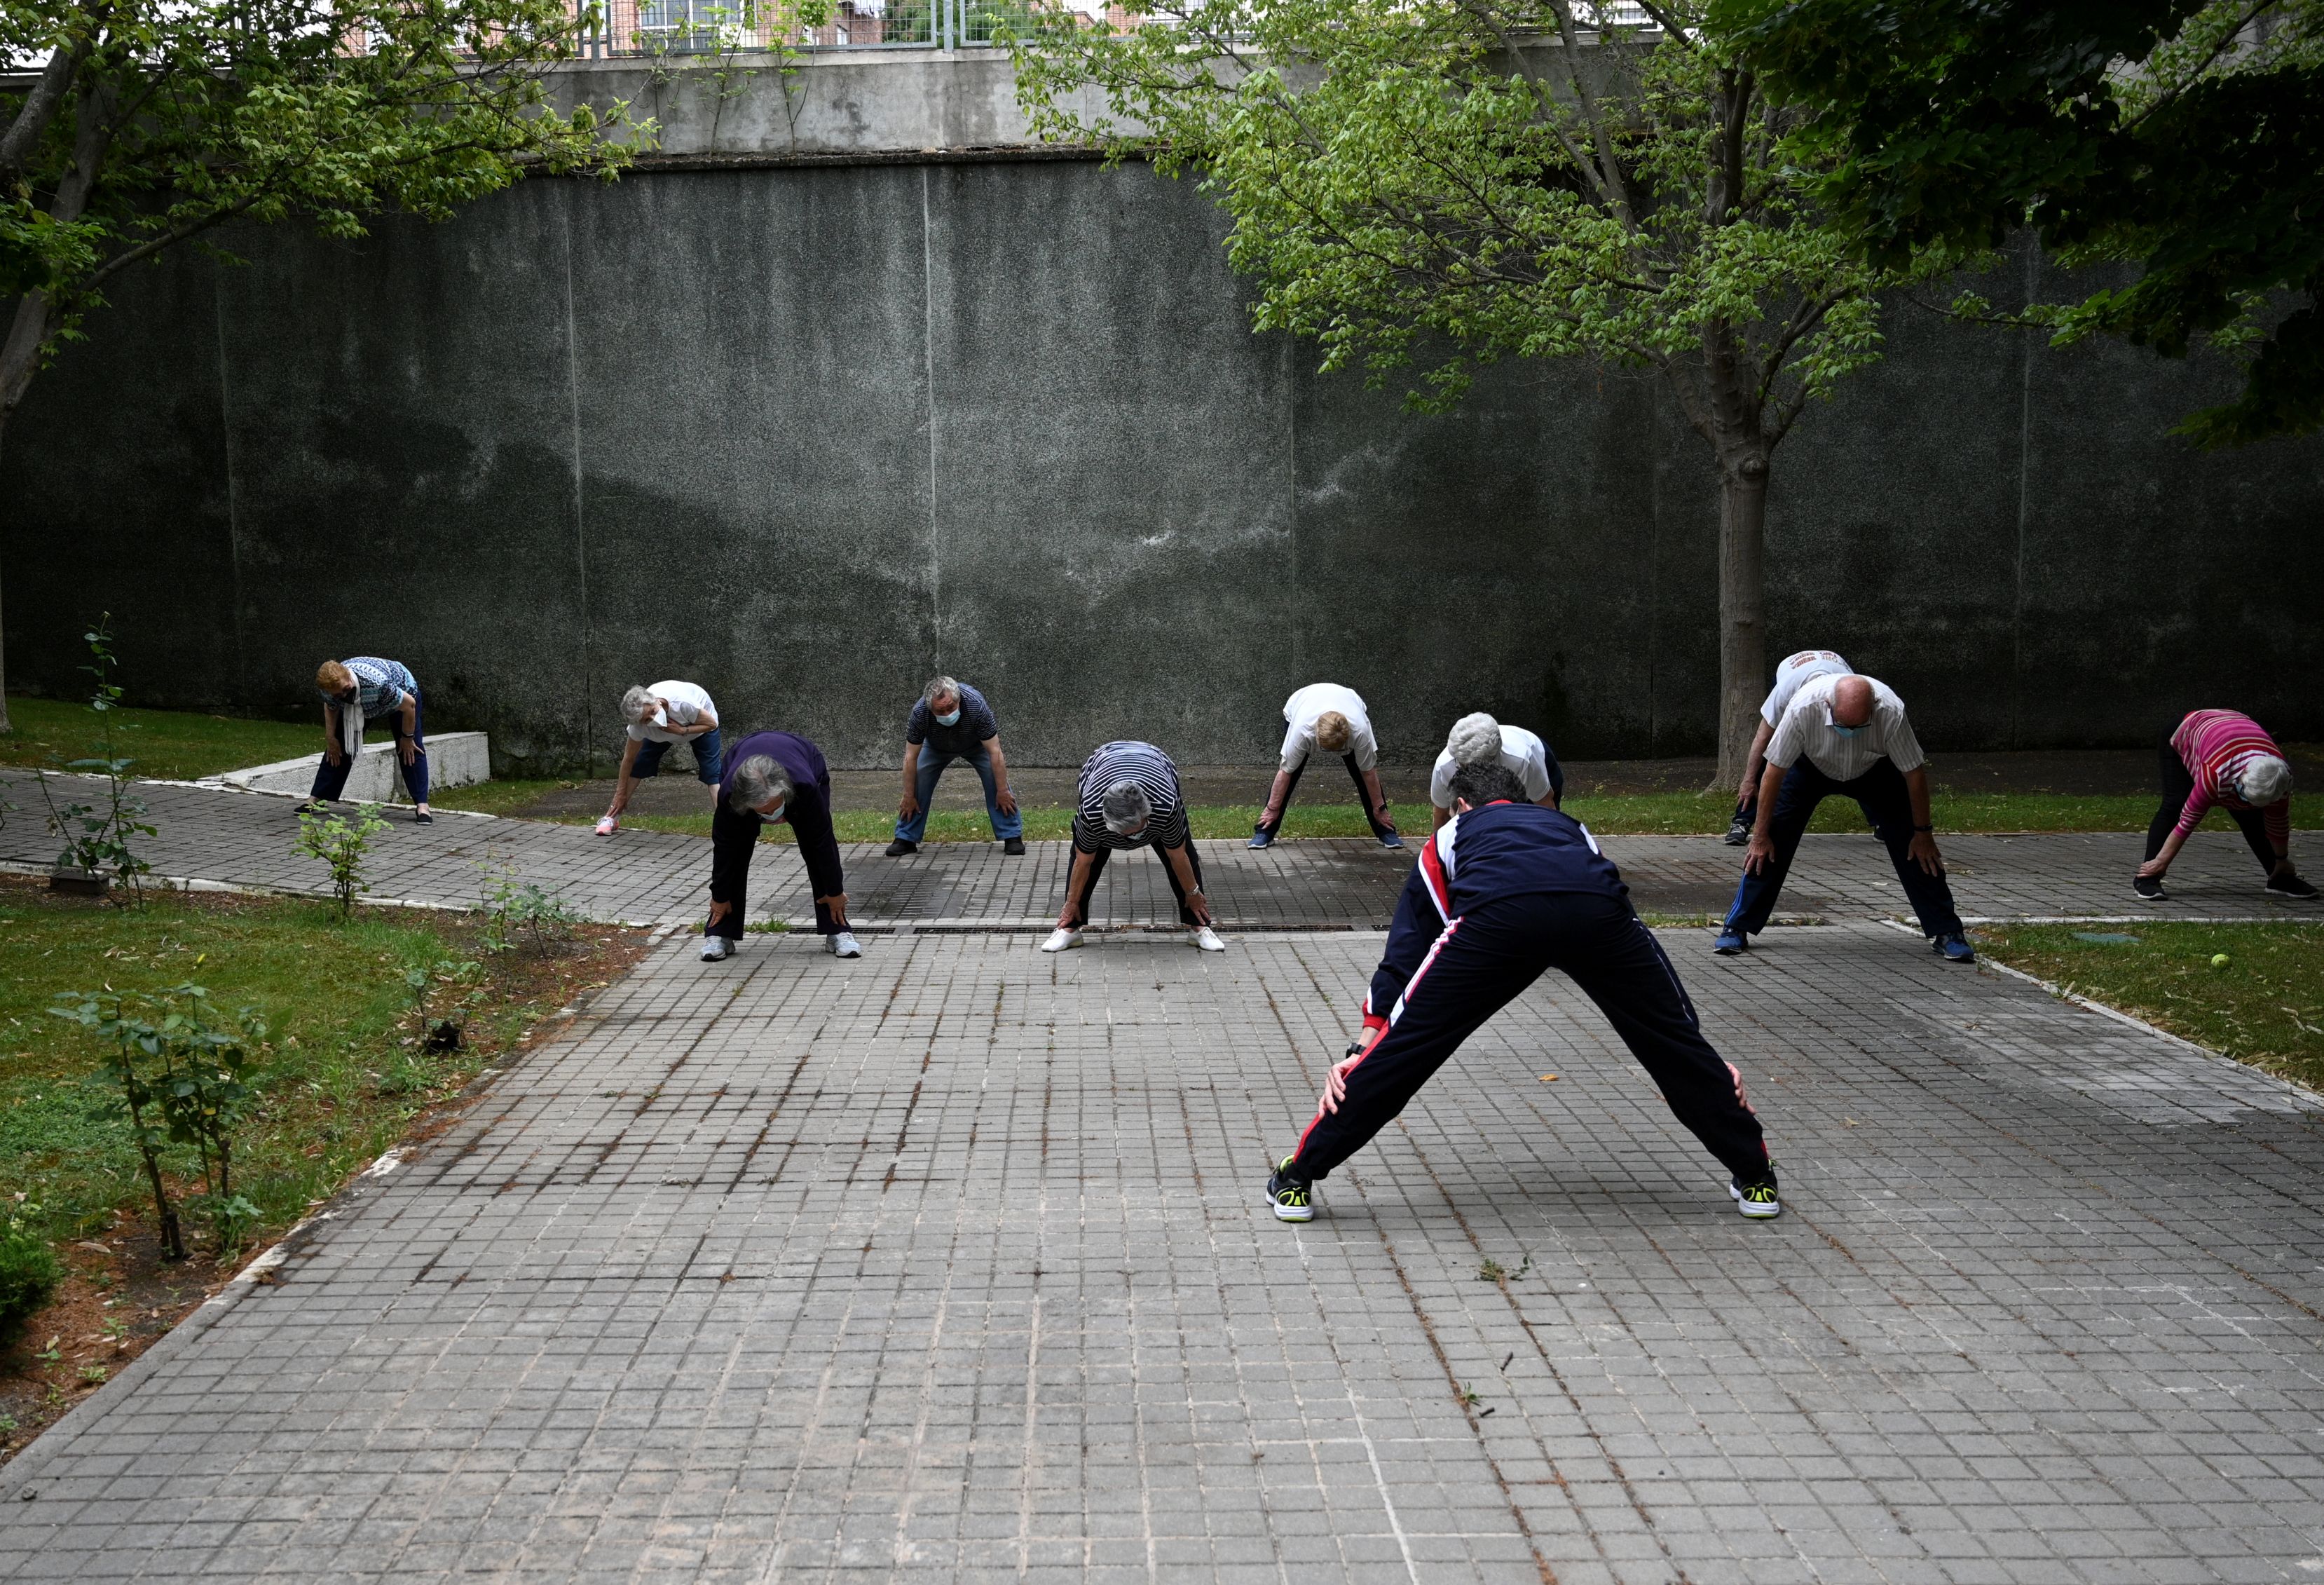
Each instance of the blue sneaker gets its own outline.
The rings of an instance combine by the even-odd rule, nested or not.
[[[1256,828],[1249,844],[1251,849],[1264,849],[1269,847],[1275,839],[1273,834],[1263,828]]]
[[[1405,848],[1405,844],[1399,835],[1394,832],[1390,832],[1379,839],[1380,845],[1383,848],[1400,850]]]
[[[1961,932],[1955,932],[1935,938],[1932,942],[1932,950],[1948,961],[1960,963],[1975,962],[1975,953]]]
[[[1738,955],[1747,951],[1749,945],[1747,935],[1738,930],[1723,929],[1714,941],[1713,951],[1719,955]]]

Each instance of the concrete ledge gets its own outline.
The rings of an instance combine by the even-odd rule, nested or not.
[[[447,788],[483,783],[490,778],[488,734],[472,731],[427,737],[431,788]],[[364,745],[350,774],[342,800],[357,802],[406,802],[393,742]],[[320,753],[226,773],[216,779],[216,784],[229,789],[303,795],[309,792],[322,757]]]

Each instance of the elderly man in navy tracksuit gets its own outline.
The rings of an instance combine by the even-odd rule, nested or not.
[[[827,950],[842,958],[860,958],[862,950],[849,928],[842,865],[832,817],[830,775],[824,757],[811,741],[789,733],[767,731],[744,736],[727,754],[713,819],[712,902],[701,956],[706,962],[724,960],[743,936],[749,869],[764,824],[787,820],[792,826],[810,884],[817,925]]]
[[[1313,1218],[1313,1185],[1370,1141],[1474,1031],[1552,967],[1563,970],[1595,1003],[1659,1088],[1675,1115],[1731,1173],[1730,1193],[1747,1218],[1778,1216],[1776,1182],[1757,1118],[1746,1099],[1739,1073],[1709,1044],[1665,953],[1632,909],[1617,869],[1572,817],[1526,801],[1524,787],[1497,761],[1462,769],[1453,780],[1456,816],[1426,844],[1404,891],[1364,1011],[1365,1033],[1331,1071],[1314,1121],[1270,1179],[1268,1196],[1280,1219],[1303,1222]]]

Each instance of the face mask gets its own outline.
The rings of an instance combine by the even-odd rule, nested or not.
[[[936,715],[935,718],[937,724],[948,728],[954,726],[961,720],[962,710],[957,707],[949,713]]]
[[[1852,738],[1859,735],[1864,728],[1860,727],[1844,726],[1833,721],[1832,728],[1836,734],[1845,738]]]
[[[761,818],[771,823],[781,821],[787,813],[787,806],[778,803],[770,812],[761,812]]]

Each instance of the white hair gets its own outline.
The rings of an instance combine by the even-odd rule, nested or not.
[[[941,697],[948,695],[960,699],[960,685],[956,680],[947,675],[938,675],[928,682],[923,691],[923,700],[933,709],[936,700]]]
[[[1122,781],[1114,783],[1104,791],[1100,802],[1107,829],[1120,835],[1127,835],[1151,819],[1152,804],[1148,792],[1135,782]]]
[[[2270,805],[2289,796],[2292,784],[2292,771],[2285,760],[2273,755],[2255,755],[2245,762],[2236,782],[2238,795],[2244,802],[2255,807]]]
[[[1454,722],[1445,746],[1458,766],[1467,767],[1491,763],[1500,755],[1502,746],[1500,727],[1495,718],[1486,712],[1474,712]]]
[[[641,724],[650,719],[657,709],[657,699],[649,689],[641,684],[628,689],[622,698],[622,711],[623,718],[629,721]]]
[[[782,766],[770,756],[761,755],[746,758],[734,767],[728,802],[736,811],[753,811],[769,802],[779,799],[787,805],[793,792],[793,784]]]

